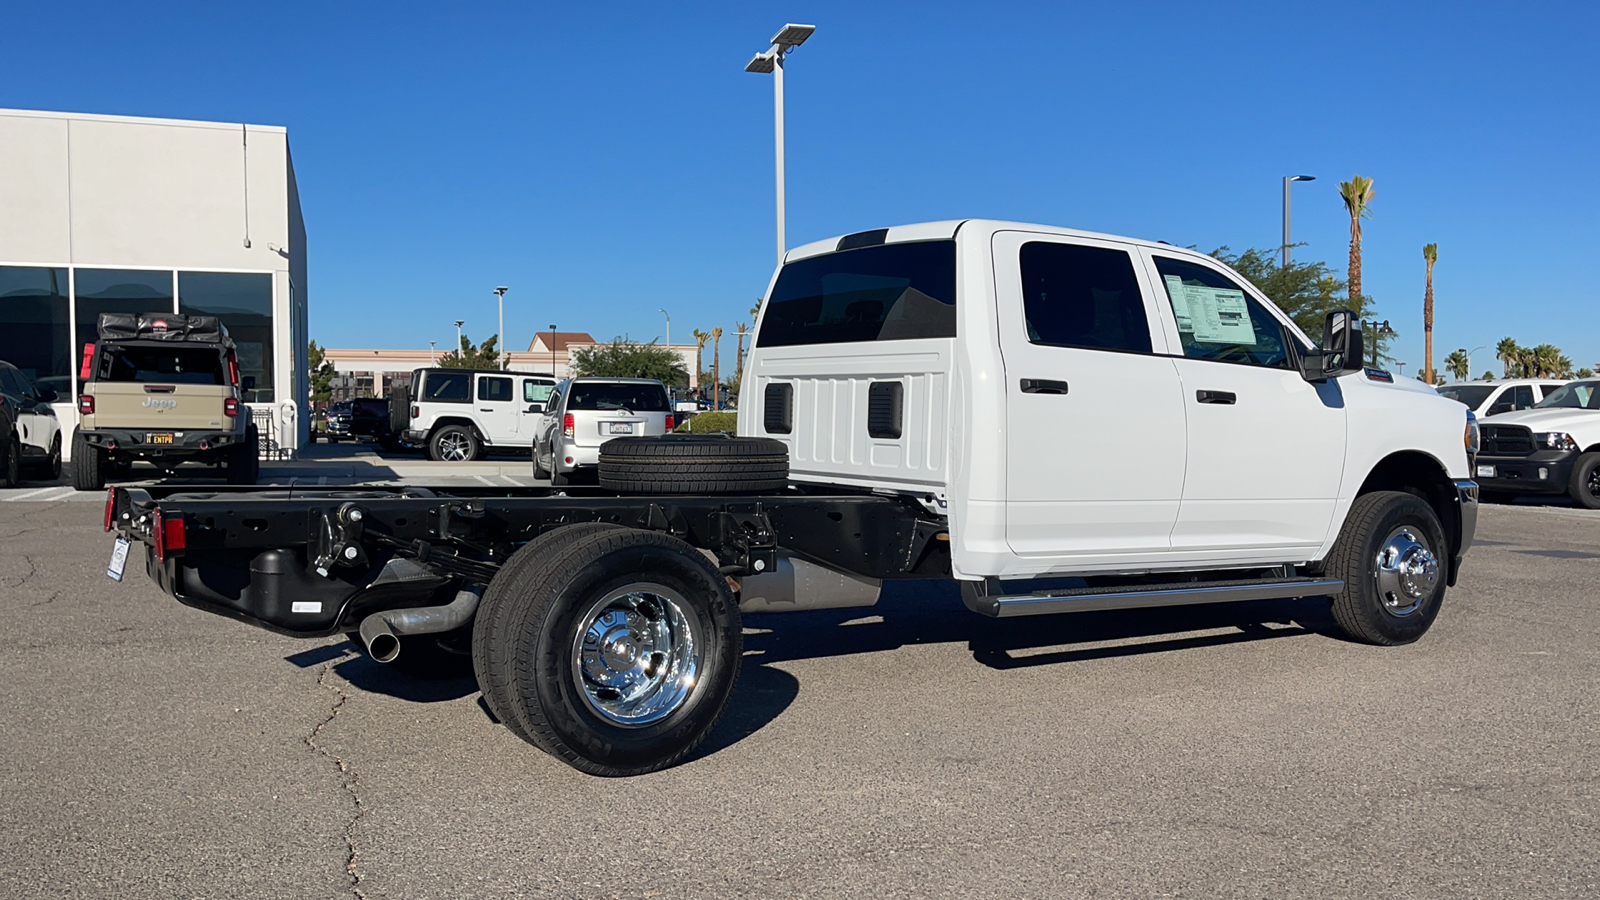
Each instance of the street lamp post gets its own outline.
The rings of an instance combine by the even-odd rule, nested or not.
[[[1407,364],[1406,362],[1397,362],[1396,365],[1399,371],[1400,377],[1404,378],[1404,369]]]
[[[784,61],[787,53],[805,42],[815,30],[815,25],[787,24],[771,40],[772,46],[765,52],[756,54],[745,67],[746,72],[774,75],[776,205],[777,264],[782,265],[786,249],[785,228],[784,119],[783,83]]]
[[[458,360],[464,356],[462,345],[462,327],[465,320],[455,320],[454,324],[457,331],[457,340],[455,350]]]
[[[1467,367],[1468,371],[1466,380],[1472,380],[1472,372],[1471,357],[1477,350],[1486,349],[1487,344],[1479,347],[1468,350],[1460,347],[1460,351],[1467,357]]]
[[[503,298],[508,289],[504,286],[499,286],[493,290],[498,299],[499,313],[499,333],[496,338],[499,349],[500,364],[498,368],[504,370],[507,366],[508,361],[506,337],[504,327],[504,315]]]
[[[1315,181],[1315,176],[1303,175],[1283,176],[1282,224],[1283,228],[1282,255],[1282,267],[1287,268],[1290,262],[1291,230],[1291,186],[1294,181]]]
[[[430,355],[431,363],[437,364],[436,341],[430,340]]]
[[[551,373],[552,377],[556,377],[556,333],[557,325],[552,323],[549,326],[551,338],[550,342],[551,358]]]

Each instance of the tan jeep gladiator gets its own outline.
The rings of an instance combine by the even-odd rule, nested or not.
[[[99,315],[97,343],[85,345],[79,403],[80,423],[73,436],[71,471],[73,486],[79,490],[103,490],[107,477],[125,477],[136,459],[150,462],[169,476],[184,461],[221,467],[229,484],[255,484],[259,469],[257,433],[241,395],[252,380],[240,378],[235,345],[216,317],[150,313],[136,315],[107,313]]]

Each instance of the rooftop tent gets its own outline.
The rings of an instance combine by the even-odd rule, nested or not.
[[[225,328],[215,316],[184,315],[154,312],[141,314],[121,313],[102,313],[98,318],[97,328],[100,340],[128,340],[132,339],[210,342],[231,346],[232,342]]]

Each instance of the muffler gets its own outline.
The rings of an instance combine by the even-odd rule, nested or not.
[[[388,610],[371,614],[362,620],[358,632],[371,657],[381,663],[390,663],[401,653],[401,636],[444,633],[465,625],[475,613],[482,594],[483,587],[474,585],[461,589],[450,603],[438,606]]]

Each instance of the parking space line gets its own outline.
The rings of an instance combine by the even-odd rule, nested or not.
[[[9,502],[21,501],[32,497],[52,491],[58,490],[60,486],[50,486],[43,488],[35,489],[18,495],[6,497],[4,501]]]
[[[501,475],[500,477],[506,480],[509,485],[514,487],[518,487],[522,486],[520,481],[512,476],[506,475]]]
[[[492,487],[499,487],[493,482],[482,475],[475,475],[474,477],[485,485]]]

